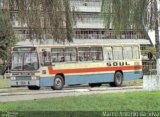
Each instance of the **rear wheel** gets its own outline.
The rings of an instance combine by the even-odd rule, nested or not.
[[[51,88],[54,90],[62,90],[64,85],[64,78],[60,75],[56,75],[55,77],[54,84]]]
[[[39,90],[41,88],[38,86],[28,86],[28,89],[31,90]]]
[[[99,83],[90,83],[89,86],[92,87],[99,87],[103,84]]]
[[[114,82],[112,82],[111,81],[110,86],[115,87],[121,86],[123,81],[123,74],[122,73],[118,71],[118,73],[117,71],[114,75]]]

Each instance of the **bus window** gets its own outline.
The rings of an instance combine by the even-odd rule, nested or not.
[[[68,62],[72,61],[76,61],[76,54],[77,56],[76,52],[76,48],[72,48],[74,47],[70,48],[65,48],[65,61]]]
[[[112,48],[113,47],[105,47],[103,48],[104,54],[104,60],[112,60],[113,59]]]
[[[123,55],[124,59],[132,59],[132,47],[123,47]]]
[[[23,63],[24,61],[23,65],[24,63],[23,68],[25,70],[37,70],[39,66],[38,67],[37,53],[33,52],[34,53],[24,53],[24,58]]]
[[[40,53],[40,62],[42,66],[46,66],[51,65],[51,53],[46,51],[44,51]]]
[[[93,61],[96,60],[103,60],[102,47],[92,47],[91,50],[91,58]]]
[[[133,46],[132,50],[133,48],[133,59],[139,59],[140,58],[139,53],[139,47],[137,46]]]
[[[122,52],[122,47],[113,47],[113,52],[114,60],[122,60],[123,59]]]
[[[90,48],[88,47],[79,47],[78,49],[79,61],[90,61],[91,60],[90,57]]]
[[[22,53],[14,52],[12,55],[12,69],[16,70],[14,69],[18,70],[22,70],[23,66],[23,58],[24,54]]]
[[[62,48],[52,48],[51,51],[51,61],[52,63],[59,62],[64,62],[65,61],[64,56],[64,49]]]

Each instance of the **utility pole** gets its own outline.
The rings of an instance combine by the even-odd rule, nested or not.
[[[155,0],[154,6],[155,10],[155,15],[156,17],[155,21],[156,19],[155,24],[155,35],[156,47],[157,57],[155,58],[160,59],[160,46],[159,33],[159,26],[160,28],[159,23],[159,10],[160,12],[159,6],[160,0]]]
[[[159,23],[159,15],[160,7],[159,9],[160,4],[160,0],[155,0],[155,1],[154,5],[156,18],[155,21],[156,19],[155,24],[155,35],[156,49],[156,64],[157,74],[160,74],[160,47],[159,32],[159,26],[160,28]]]

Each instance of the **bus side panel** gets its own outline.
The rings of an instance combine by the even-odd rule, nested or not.
[[[54,81],[54,77],[50,76],[47,77],[46,75],[45,77],[41,77],[40,80],[40,86],[43,86],[41,87],[46,86],[53,86]]]
[[[113,73],[109,73],[105,74],[96,74],[82,75],[71,75],[65,76],[65,83],[66,85],[75,84],[83,84],[94,83],[98,83],[102,82],[100,83],[107,82],[113,82]]]
[[[114,73],[104,73],[102,74],[92,74],[76,75],[65,75],[65,85],[81,84],[96,83],[102,83],[113,82],[114,80]],[[127,72],[123,71],[123,73],[124,77],[123,75],[124,80],[133,80],[140,79],[142,76],[141,71],[133,71]],[[41,77],[40,80],[40,86],[53,86],[54,82],[54,76],[44,76],[46,77]]]
[[[124,80],[134,80],[142,78],[142,72],[140,71],[134,71],[132,72],[126,72],[122,73],[124,74]]]
[[[85,75],[78,75],[66,76],[65,79],[65,84],[69,85],[72,84],[80,84],[95,83],[102,83],[113,82],[114,80],[114,73],[107,73],[105,74],[101,74]],[[124,74],[124,80],[133,80],[140,79],[142,77],[141,72],[137,71],[140,73],[132,72],[126,72],[122,73]]]

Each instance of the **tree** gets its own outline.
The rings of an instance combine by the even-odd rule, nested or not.
[[[0,64],[1,68],[1,72],[4,71],[4,70],[8,64],[9,60],[10,60],[10,56],[9,55],[11,46],[13,46],[15,44],[16,40],[15,35],[14,37],[14,32],[11,24],[10,19],[11,18],[10,13],[6,6],[6,4],[10,3],[7,1],[0,0],[0,6],[1,4],[0,8],[0,59],[1,59],[3,63]],[[2,5],[2,3],[3,3],[5,4]]]
[[[148,4],[148,1],[146,0],[102,0],[102,14],[104,15],[105,21],[106,22],[104,22],[107,28],[110,28],[111,25],[113,29],[121,30],[132,29],[143,29],[142,20],[142,19],[144,12],[145,9]]]
[[[22,24],[20,25],[28,25],[26,26],[30,29],[29,30],[30,39],[47,39],[46,35],[47,36],[51,38],[49,39],[53,39],[57,41],[58,42],[63,42],[67,40],[68,41],[72,41],[73,34],[72,21],[72,13],[70,7],[69,1],[67,0],[10,0],[11,8],[12,11],[16,11],[17,17],[18,17],[18,21]]]
[[[149,30],[155,30],[156,48],[157,54],[157,58],[160,58],[160,49],[159,40],[158,21],[158,13],[157,4],[157,0],[102,0],[102,13],[105,20],[104,19],[107,30],[111,28],[117,30],[137,29],[141,29],[145,31],[147,35]]]

